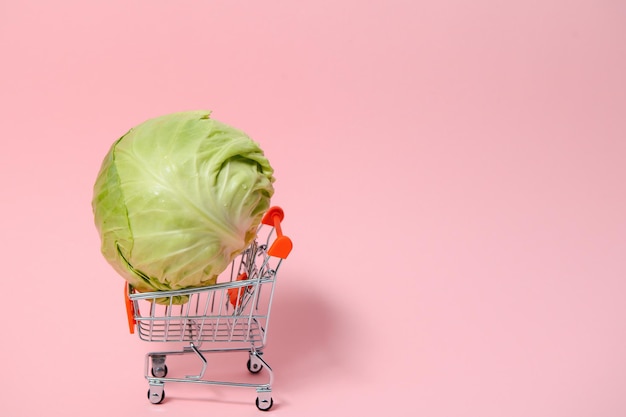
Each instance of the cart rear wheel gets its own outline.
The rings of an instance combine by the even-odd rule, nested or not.
[[[168,371],[167,365],[163,364],[164,365],[157,366],[153,366],[151,370],[152,375],[157,378],[163,378],[167,375]]]
[[[269,397],[269,400],[261,400],[257,397],[256,401],[256,405],[259,410],[264,411],[268,411],[273,405],[273,399]]]
[[[256,373],[260,372],[263,368],[263,365],[257,362],[256,360],[254,363],[249,359],[247,363],[247,369],[252,373]]]
[[[152,387],[147,391],[147,396],[149,400],[152,404],[159,404],[163,401],[165,397],[165,393],[162,386],[158,387]]]

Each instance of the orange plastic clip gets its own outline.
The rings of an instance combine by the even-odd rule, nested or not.
[[[229,297],[230,303],[235,307],[241,302],[244,296],[245,291],[246,287],[239,287],[235,288],[231,288],[227,290]],[[247,280],[248,276],[246,272],[244,272],[238,276],[236,280],[238,281]],[[251,284],[248,289],[252,288]]]
[[[129,289],[130,285],[127,283],[125,283],[124,292],[126,308],[129,330],[131,334],[134,334],[135,330],[136,321],[134,317],[134,306],[133,302],[129,299]]]
[[[281,225],[281,223],[284,218],[284,212],[279,206],[273,206],[267,211],[262,220],[262,224],[273,226],[277,232],[277,237],[268,251],[268,254],[282,259],[286,259],[293,247],[292,242],[288,237],[283,235]]]

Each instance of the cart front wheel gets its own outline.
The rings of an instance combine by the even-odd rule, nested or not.
[[[261,400],[257,397],[256,401],[256,405],[259,410],[264,411],[268,411],[273,405],[273,400],[270,396],[269,400]]]
[[[147,393],[147,396],[149,400],[152,404],[159,404],[163,401],[165,397],[165,393],[163,389],[163,388],[162,384],[161,386],[151,386]]]

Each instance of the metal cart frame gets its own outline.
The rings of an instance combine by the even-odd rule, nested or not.
[[[144,375],[149,385],[148,398],[152,404],[160,404],[165,397],[164,384],[172,382],[231,386],[257,389],[256,405],[262,411],[270,410],[274,402],[271,395],[274,376],[272,369],[262,356],[266,341],[277,273],[283,260],[287,258],[292,248],[292,241],[282,233],[281,224],[285,214],[281,208],[276,206],[269,209],[263,218],[254,241],[234,259],[230,266],[219,278],[217,284],[205,287],[171,291],[137,292],[129,283],[125,284],[125,297],[130,333],[137,333],[140,339],[145,341],[183,344],[182,349],[150,352],[145,355]],[[255,374],[265,370],[267,374],[266,382],[257,383],[215,380],[205,377],[208,364],[204,353],[248,351],[247,369]],[[166,362],[168,355],[196,354],[201,366],[198,374],[179,377],[169,377]]]

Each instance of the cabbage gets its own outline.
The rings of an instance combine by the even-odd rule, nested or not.
[[[210,111],[192,111],[166,115],[149,120],[133,128],[113,144],[103,161],[94,186],[92,205],[96,227],[101,239],[101,252],[108,263],[139,292],[161,291],[200,287],[215,284],[218,276],[253,240],[263,214],[269,207],[273,192],[274,172],[260,147],[243,132],[210,118]]]

